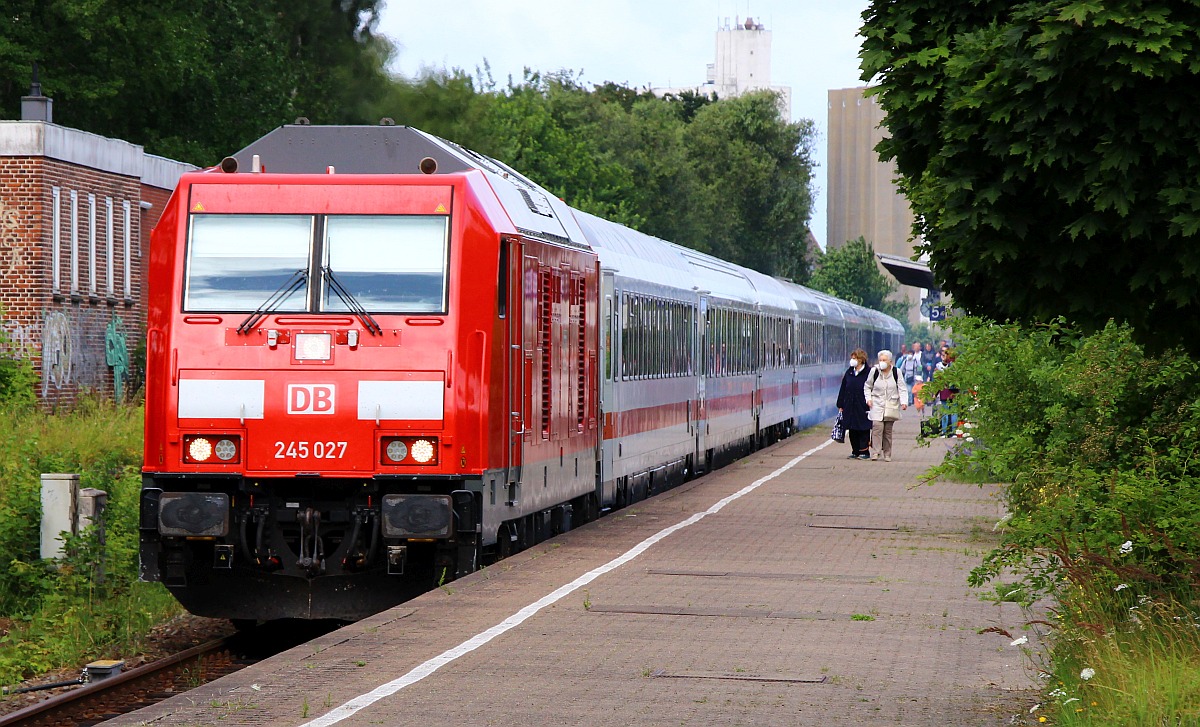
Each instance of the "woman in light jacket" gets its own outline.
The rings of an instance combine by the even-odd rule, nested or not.
[[[878,364],[867,374],[864,386],[864,395],[868,410],[868,415],[872,422],[880,422],[882,431],[880,437],[872,443],[874,451],[871,459],[880,460],[881,454],[885,462],[891,462],[893,425],[901,418],[901,410],[907,409],[908,391],[904,379],[899,375],[894,365],[892,351],[884,349],[879,352],[877,358]]]

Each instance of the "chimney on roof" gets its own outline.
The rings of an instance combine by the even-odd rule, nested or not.
[[[43,121],[49,123],[53,123],[52,112],[53,100],[43,95],[38,74],[38,64],[33,62],[33,78],[30,95],[21,97],[21,119],[25,121]]]

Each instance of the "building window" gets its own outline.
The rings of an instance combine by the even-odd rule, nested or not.
[[[56,186],[51,188],[52,198],[52,288],[54,293],[59,293],[61,285],[61,234],[61,189]]]
[[[123,259],[124,267],[123,271],[124,279],[124,298],[132,300],[131,259],[131,223],[132,219],[130,202],[126,199],[123,203],[124,220],[123,241]]]
[[[95,194],[89,193],[87,197],[88,201],[88,283],[89,293],[94,296],[97,292],[96,265],[97,248]]]
[[[111,197],[105,197],[105,239],[106,243],[105,247],[106,253],[106,293],[107,297],[111,298],[115,296],[114,272],[114,249],[113,226],[113,202]]]
[[[78,190],[70,190],[70,224],[71,228],[70,251],[70,292],[76,295],[79,291],[79,270],[78,209]]]

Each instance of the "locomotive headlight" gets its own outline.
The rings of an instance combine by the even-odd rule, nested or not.
[[[386,436],[381,439],[379,457],[382,465],[438,465],[437,439],[433,437],[408,437]]]
[[[229,435],[187,435],[183,437],[184,453],[184,462],[191,463],[235,464],[239,461],[241,452],[240,437]]]
[[[213,448],[211,443],[207,438],[201,437],[196,437],[191,440],[187,447],[188,458],[196,462],[204,462],[210,459],[213,454]]]
[[[332,343],[330,333],[298,333],[294,335],[295,349],[295,360],[330,360]]]
[[[433,459],[435,452],[433,444],[429,440],[423,439],[419,439],[412,443],[411,452],[412,458],[416,461],[423,464],[428,463]]]
[[[387,458],[394,462],[402,462],[408,455],[408,448],[402,440],[393,440],[386,447]]]
[[[231,439],[225,438],[218,441],[214,449],[217,458],[223,461],[228,462],[235,459],[237,455],[237,448],[235,442]]]

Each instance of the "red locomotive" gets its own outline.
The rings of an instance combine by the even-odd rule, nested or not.
[[[355,619],[385,608],[429,585],[474,571],[483,558],[501,557],[645,496],[830,415],[845,350],[898,345],[901,328],[894,320],[577,212],[514,170],[409,127],[304,127],[280,127],[217,168],[183,176],[151,239],[145,455],[141,509],[142,578],[163,582],[192,613],[245,621],[289,617]]]

